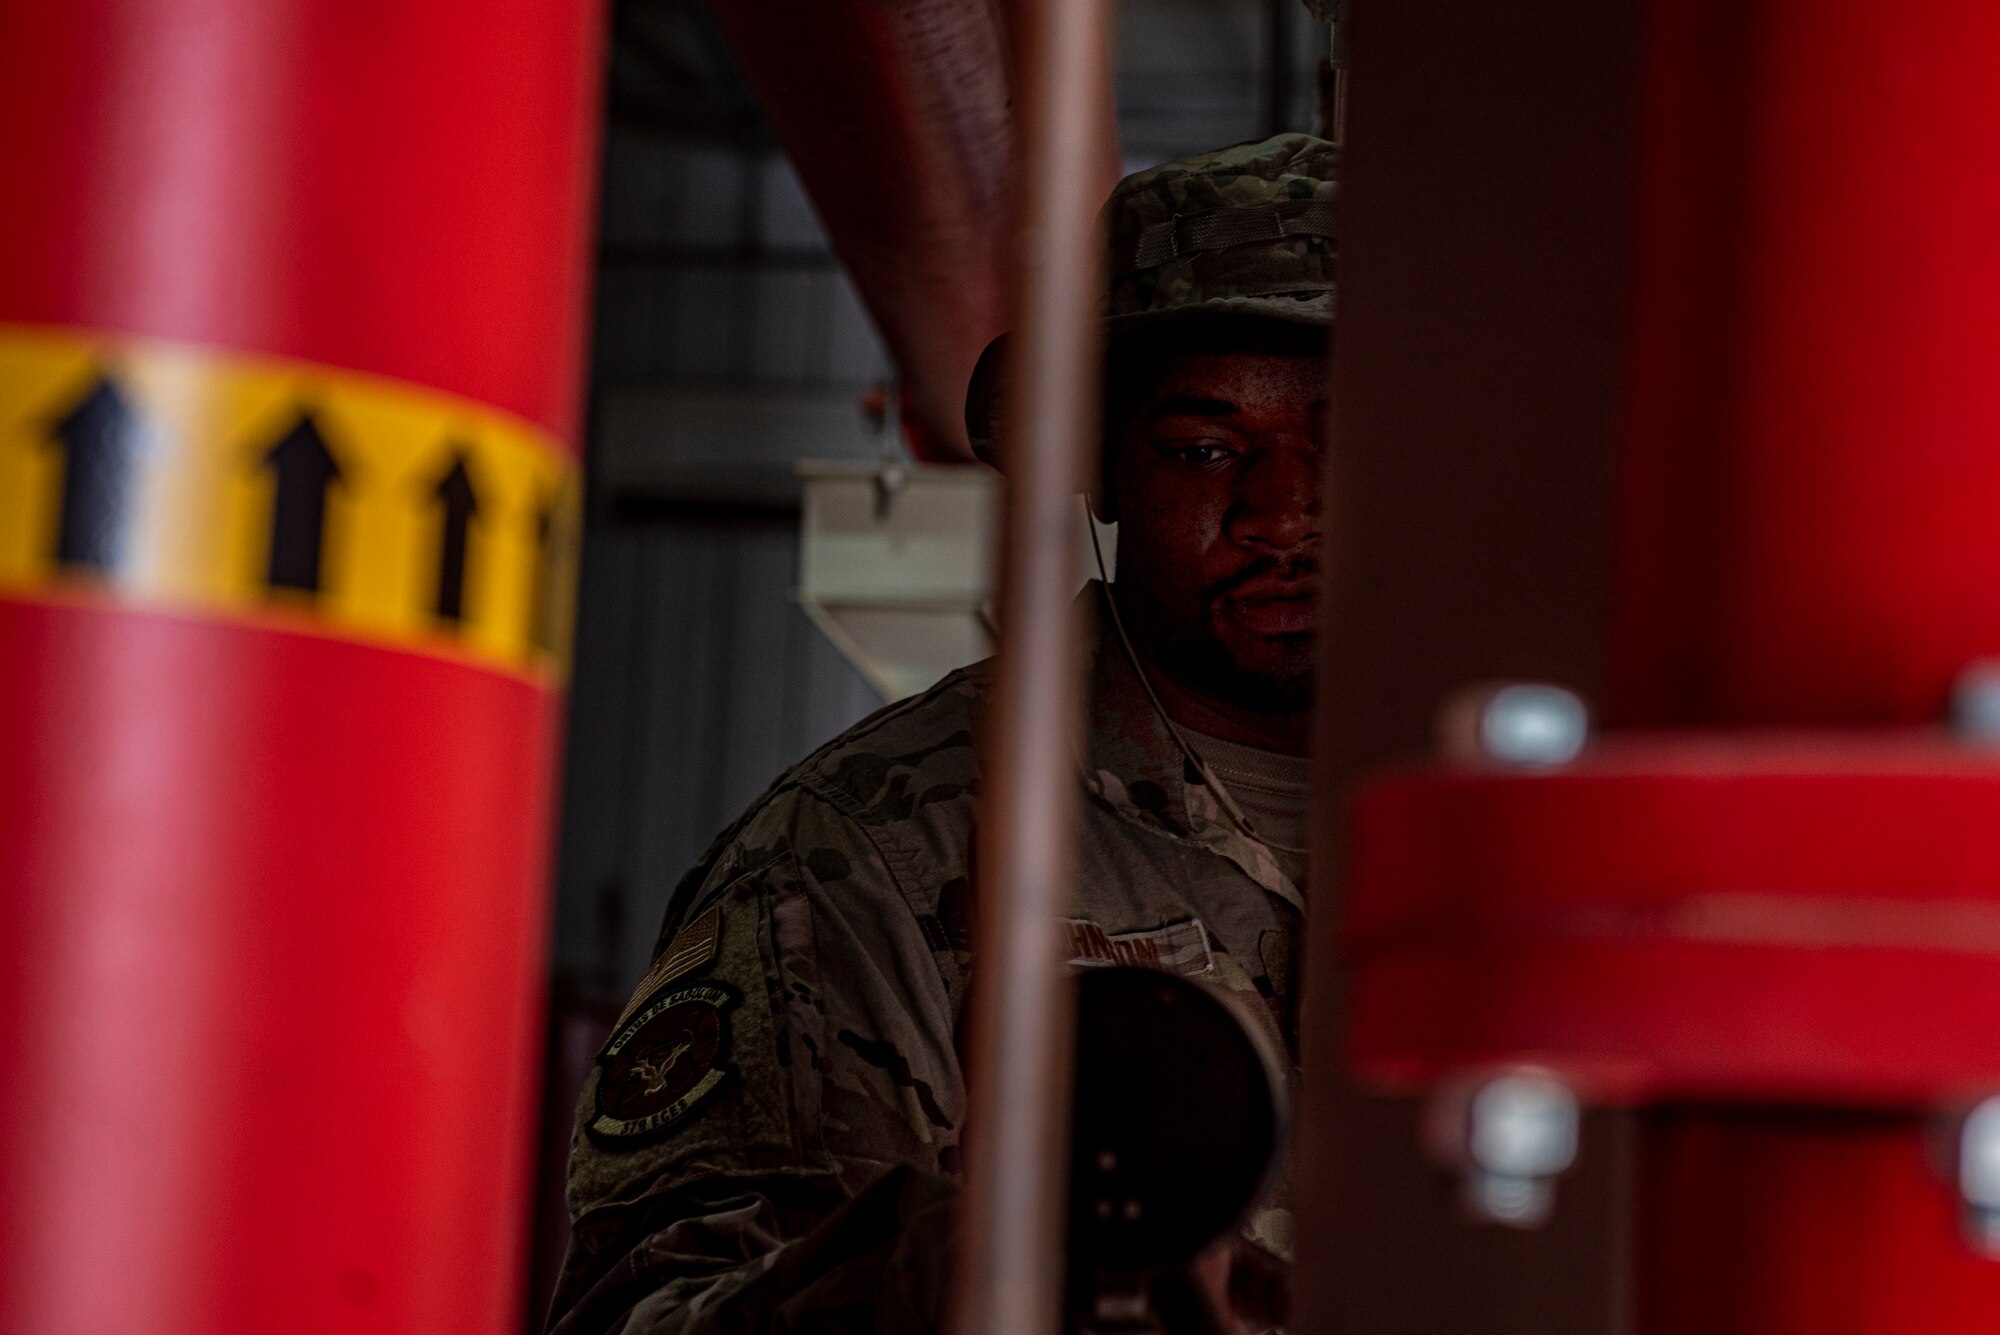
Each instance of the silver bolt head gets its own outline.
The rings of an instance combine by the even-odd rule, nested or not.
[[[1962,1226],[1967,1240],[1978,1252],[2000,1259],[2000,1095],[1990,1096],[1973,1105],[1955,1124],[1951,1142],[1953,1175],[1962,1206]]]
[[[1969,1205],[2000,1210],[2000,1096],[1991,1096],[1978,1103],[1965,1116],[1958,1131],[1957,1178],[1960,1194]]]
[[[2000,659],[1976,660],[1962,671],[1954,684],[1950,704],[1951,723],[1954,733],[1963,740],[1990,745],[2000,745]]]
[[[1468,1108],[1466,1152],[1471,1166],[1480,1171],[1512,1178],[1553,1177],[1573,1164],[1578,1148],[1580,1113],[1578,1101],[1566,1085],[1551,1075],[1523,1072],[1500,1076],[1481,1085],[1471,1097]]]
[[[1553,1208],[1555,1179],[1573,1164],[1579,1148],[1581,1109],[1575,1094],[1554,1073],[1526,1067],[1450,1086],[1433,1099],[1426,1125],[1433,1156],[1462,1174],[1463,1200],[1470,1214],[1483,1221],[1526,1228],[1544,1224]]]
[[[1553,684],[1514,683],[1474,687],[1453,697],[1439,714],[1438,737],[1445,752],[1458,758],[1532,768],[1558,767],[1576,759],[1587,745],[1590,729],[1589,708],[1578,694]]]
[[[1548,1222],[1554,1210],[1554,1180],[1550,1178],[1517,1178],[1474,1172],[1465,1178],[1460,1199],[1468,1212],[1475,1220],[1522,1229],[1539,1228]]]

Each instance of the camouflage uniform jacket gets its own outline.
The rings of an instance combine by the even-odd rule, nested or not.
[[[655,960],[582,1091],[568,1189],[575,1231],[550,1320],[559,1333],[933,1329],[946,1262],[949,1198],[966,1100],[955,1038],[975,960],[968,949],[979,767],[974,739],[987,673],[977,664],[861,723],[789,771],[719,840],[679,886]],[[1227,825],[1208,789],[1190,775],[1114,641],[1094,652],[1077,903],[1067,933],[1077,963],[1126,959],[1193,974],[1258,999],[1256,1011],[1291,1048],[1294,954],[1303,901],[1274,856]],[[1289,1212],[1274,1206],[1255,1219],[1250,1235],[1278,1254],[1289,1254]]]

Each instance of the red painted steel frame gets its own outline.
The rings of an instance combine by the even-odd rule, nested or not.
[[[1468,1070],[1528,1060],[1561,1069],[1589,1102],[1626,1107],[1701,1100],[1906,1110],[1948,1106],[1972,1091],[2000,1087],[2000,1045],[1992,1040],[2000,996],[2000,756],[1987,748],[1954,746],[1932,731],[1846,736],[1636,734],[1605,738],[1580,760],[1555,772],[1435,767],[1377,778],[1358,800],[1347,929],[1356,986],[1349,1022],[1352,1056],[1372,1079],[1414,1092]]]
[[[0,1329],[28,1332],[503,1331],[515,1321],[557,695],[547,687],[466,664],[258,625],[167,615],[82,593],[0,598]],[[569,1],[71,0],[0,8],[0,161],[7,163],[8,207],[0,213],[0,319],[280,355],[405,380],[504,408],[566,439],[575,421],[597,46],[594,5]]]
[[[1635,360],[1609,720],[1653,725],[1897,723],[1937,718],[1953,677],[1973,657],[2000,653],[2000,550],[1992,519],[2000,488],[2000,244],[2000,85],[1991,77],[2000,13],[1988,0],[1919,0],[1891,7],[1854,0],[1655,0],[1650,34]],[[1953,1333],[2000,1327],[2000,1265],[1972,1263],[1941,1220],[1943,1188],[1924,1167],[1915,1120],[1841,1134],[1814,1113],[1744,1115],[1694,1109],[1659,1114],[1646,1141],[1639,1312],[1644,1332]]]

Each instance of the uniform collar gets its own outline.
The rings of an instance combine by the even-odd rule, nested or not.
[[[1179,836],[1190,835],[1196,826],[1188,802],[1189,771],[1183,755],[1158,716],[1104,609],[1109,590],[1102,582],[1092,581],[1077,599],[1085,615],[1086,637],[1090,658],[1087,751],[1083,759],[1086,785],[1131,817]]]

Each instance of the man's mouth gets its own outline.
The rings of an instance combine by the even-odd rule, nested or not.
[[[1318,582],[1314,579],[1283,579],[1269,577],[1251,580],[1222,598],[1222,610],[1243,629],[1260,636],[1278,636],[1310,633],[1313,629],[1319,598]]]

